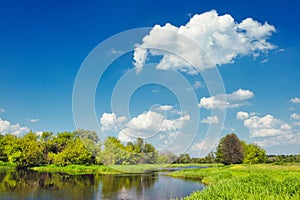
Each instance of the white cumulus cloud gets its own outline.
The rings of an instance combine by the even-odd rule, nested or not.
[[[300,114],[294,113],[292,114],[291,114],[290,118],[293,120],[300,120]]]
[[[292,127],[288,124],[283,121],[276,118],[272,115],[268,114],[262,117],[257,116],[253,116],[249,118],[244,120],[244,126],[249,129],[251,135],[249,136],[254,137],[264,137],[280,135],[289,134],[291,131]]]
[[[262,147],[266,148],[267,147],[277,146],[288,145],[300,145],[300,134],[299,132],[297,133],[288,133],[280,135],[275,136],[270,138],[268,138],[261,140],[255,141],[255,143]]]
[[[218,124],[219,122],[219,118],[216,116],[209,116],[204,119],[200,121],[202,122],[200,123],[211,124]]]
[[[21,135],[22,135],[29,132],[30,130],[30,129],[26,127],[22,127],[19,123],[15,124],[10,124],[12,123],[6,120],[4,120],[0,118],[0,133],[3,134]]]
[[[160,105],[158,109],[162,111],[169,111],[173,109],[173,106],[169,105],[161,105],[161,107]]]
[[[122,118],[118,117],[113,113],[110,114],[105,112],[102,116],[100,121],[101,125],[101,129],[107,131],[112,131],[117,132],[119,139],[123,142],[133,141],[137,137],[146,138],[156,134],[161,134],[166,136],[164,137],[174,137],[180,133],[180,128],[181,130],[185,124],[190,120],[190,116],[185,113],[176,118],[168,119],[160,113],[152,111],[147,111],[127,121],[124,117]]]
[[[124,122],[126,121],[126,117],[117,117],[115,113],[103,113],[102,117],[100,118],[101,130],[104,131],[114,131],[118,130],[122,127]]]
[[[221,94],[214,96],[208,97],[204,97],[200,99],[200,104],[199,102],[198,106],[206,109],[212,109],[216,108],[219,109],[234,108],[239,107],[243,105],[247,104],[247,100],[252,98],[254,97],[254,93],[251,91],[250,90],[238,89],[239,90],[232,92],[234,93],[226,94]]]
[[[290,98],[290,102],[295,103],[300,103],[300,98],[296,97],[295,97],[291,99]]]
[[[149,55],[162,55],[162,58],[157,66],[158,69],[167,70],[177,70],[191,74],[196,74],[204,70],[220,65],[231,63],[238,57],[249,55],[257,56],[262,52],[264,53],[275,48],[275,46],[266,40],[276,31],[274,27],[266,22],[262,24],[250,18],[245,19],[240,23],[236,22],[230,14],[220,15],[214,10],[211,11],[194,15],[187,24],[177,27],[169,23],[163,26],[155,25],[152,29],[149,34],[144,37],[142,43],[137,45],[134,52],[134,63],[137,71],[141,70]],[[186,61],[168,52],[166,51],[175,52],[184,57]],[[194,48],[197,43],[198,48]]]
[[[249,118],[249,113],[241,111],[239,111],[238,113],[237,111],[236,118],[236,119],[240,120],[244,120],[248,118]]]

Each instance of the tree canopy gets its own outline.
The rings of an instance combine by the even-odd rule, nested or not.
[[[224,138],[222,138],[217,148],[216,157],[217,161],[218,161],[226,165],[234,164],[238,164],[243,163],[244,155],[244,150],[242,145],[240,141],[237,136],[234,133],[226,135]]]

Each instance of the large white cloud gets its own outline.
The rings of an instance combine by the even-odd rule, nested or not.
[[[125,128],[120,131],[118,137],[121,141],[131,141],[135,139],[137,137],[141,137],[146,138],[159,133],[163,133],[166,135],[171,136],[175,135],[172,133],[178,133],[178,129],[179,130],[190,120],[190,116],[187,114],[181,115],[180,117],[173,119],[168,119],[163,115],[159,113],[151,111],[149,111],[141,114],[136,117],[131,119],[126,125],[125,123]]]
[[[21,135],[22,135],[29,132],[30,130],[30,129],[26,127],[22,127],[19,123],[15,124],[10,124],[12,123],[6,120],[4,120],[0,118],[0,133],[3,134]]]
[[[200,103],[197,105],[200,107],[202,107],[206,109],[212,109],[216,108],[219,109],[234,108],[239,107],[243,105],[247,104],[247,100],[252,98],[254,97],[254,93],[251,91],[250,90],[238,89],[239,90],[232,92],[234,93],[226,94],[221,94],[214,96],[208,97],[204,97],[200,99]]]
[[[118,117],[114,114],[116,113],[103,113],[103,114],[100,119],[101,129],[103,131],[109,131],[107,130],[114,131],[119,130],[122,126],[123,128],[123,124],[126,120],[126,117]]]
[[[182,113],[179,117],[170,119],[158,112],[151,111],[147,111],[129,120],[117,120],[121,118],[117,116],[113,113],[104,113],[101,118],[100,123],[101,121],[101,129],[104,131],[112,131],[117,132],[119,139],[123,142],[131,141],[138,137],[146,138],[156,134],[163,134],[166,136],[174,137],[174,135],[180,134],[180,129],[182,129],[185,124],[190,120],[190,116],[186,113]]]
[[[274,26],[270,25],[266,22],[262,24],[250,18],[245,19],[240,23],[236,22],[230,14],[220,15],[214,10],[194,15],[187,24],[177,27],[167,23],[165,26],[155,25],[152,29],[149,34],[144,37],[142,43],[137,45],[134,52],[134,60],[137,71],[141,70],[146,61],[149,54],[154,55],[162,55],[162,58],[157,66],[158,69],[169,70],[173,69],[178,70],[192,74],[196,74],[200,71],[220,65],[234,62],[235,58],[242,56],[249,55],[257,56],[262,52],[264,53],[276,47],[266,40],[276,31]],[[176,52],[188,60],[187,62],[174,55],[160,49]],[[188,42],[187,37],[200,47],[196,48]]]
[[[253,116],[249,118],[244,120],[244,126],[249,129],[251,135],[249,136],[254,137],[266,137],[280,135],[289,134],[291,131],[292,127],[288,124],[283,121],[276,118],[272,115],[268,114],[262,117],[257,116]]]

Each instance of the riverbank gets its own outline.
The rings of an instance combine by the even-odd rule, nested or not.
[[[31,168],[31,169],[35,171],[46,172],[60,172],[72,174],[92,174],[96,173],[103,174],[113,174],[134,173],[145,173],[155,171],[163,171],[166,169],[171,170],[169,169],[185,168],[190,166],[191,167],[203,167],[210,166],[208,167],[215,166],[213,167],[219,166],[223,166],[219,164],[140,164],[138,165],[87,165],[89,166],[81,165],[69,165],[65,166],[47,165],[35,167]]]
[[[53,164],[49,165],[45,165],[29,168],[32,170],[42,172],[58,172],[70,174],[97,174],[95,173],[104,174],[112,174],[135,173],[144,173],[156,171],[169,171],[178,170],[183,168],[196,167],[215,167],[224,166],[221,164],[150,164],[128,165],[75,165],[75,164],[64,166],[59,166]],[[7,169],[13,170],[15,169],[10,163],[0,162],[0,170],[9,170]]]
[[[209,186],[204,190],[200,192],[196,192],[185,198],[185,200],[202,199],[271,199],[300,199],[300,163],[295,164],[278,165],[270,164],[244,165],[237,165],[200,169],[186,169],[170,173],[169,175],[173,177],[200,179],[205,184]]]

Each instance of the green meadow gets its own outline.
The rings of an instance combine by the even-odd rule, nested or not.
[[[197,191],[185,198],[185,200],[202,199],[228,199],[232,200],[237,199],[253,200],[262,199],[272,200],[283,199],[300,199],[300,163],[295,164],[291,164],[277,165],[271,164],[241,165],[237,165],[199,169],[186,169],[170,173],[169,175],[173,177],[178,177],[190,179],[200,179],[207,187],[202,191]]]

